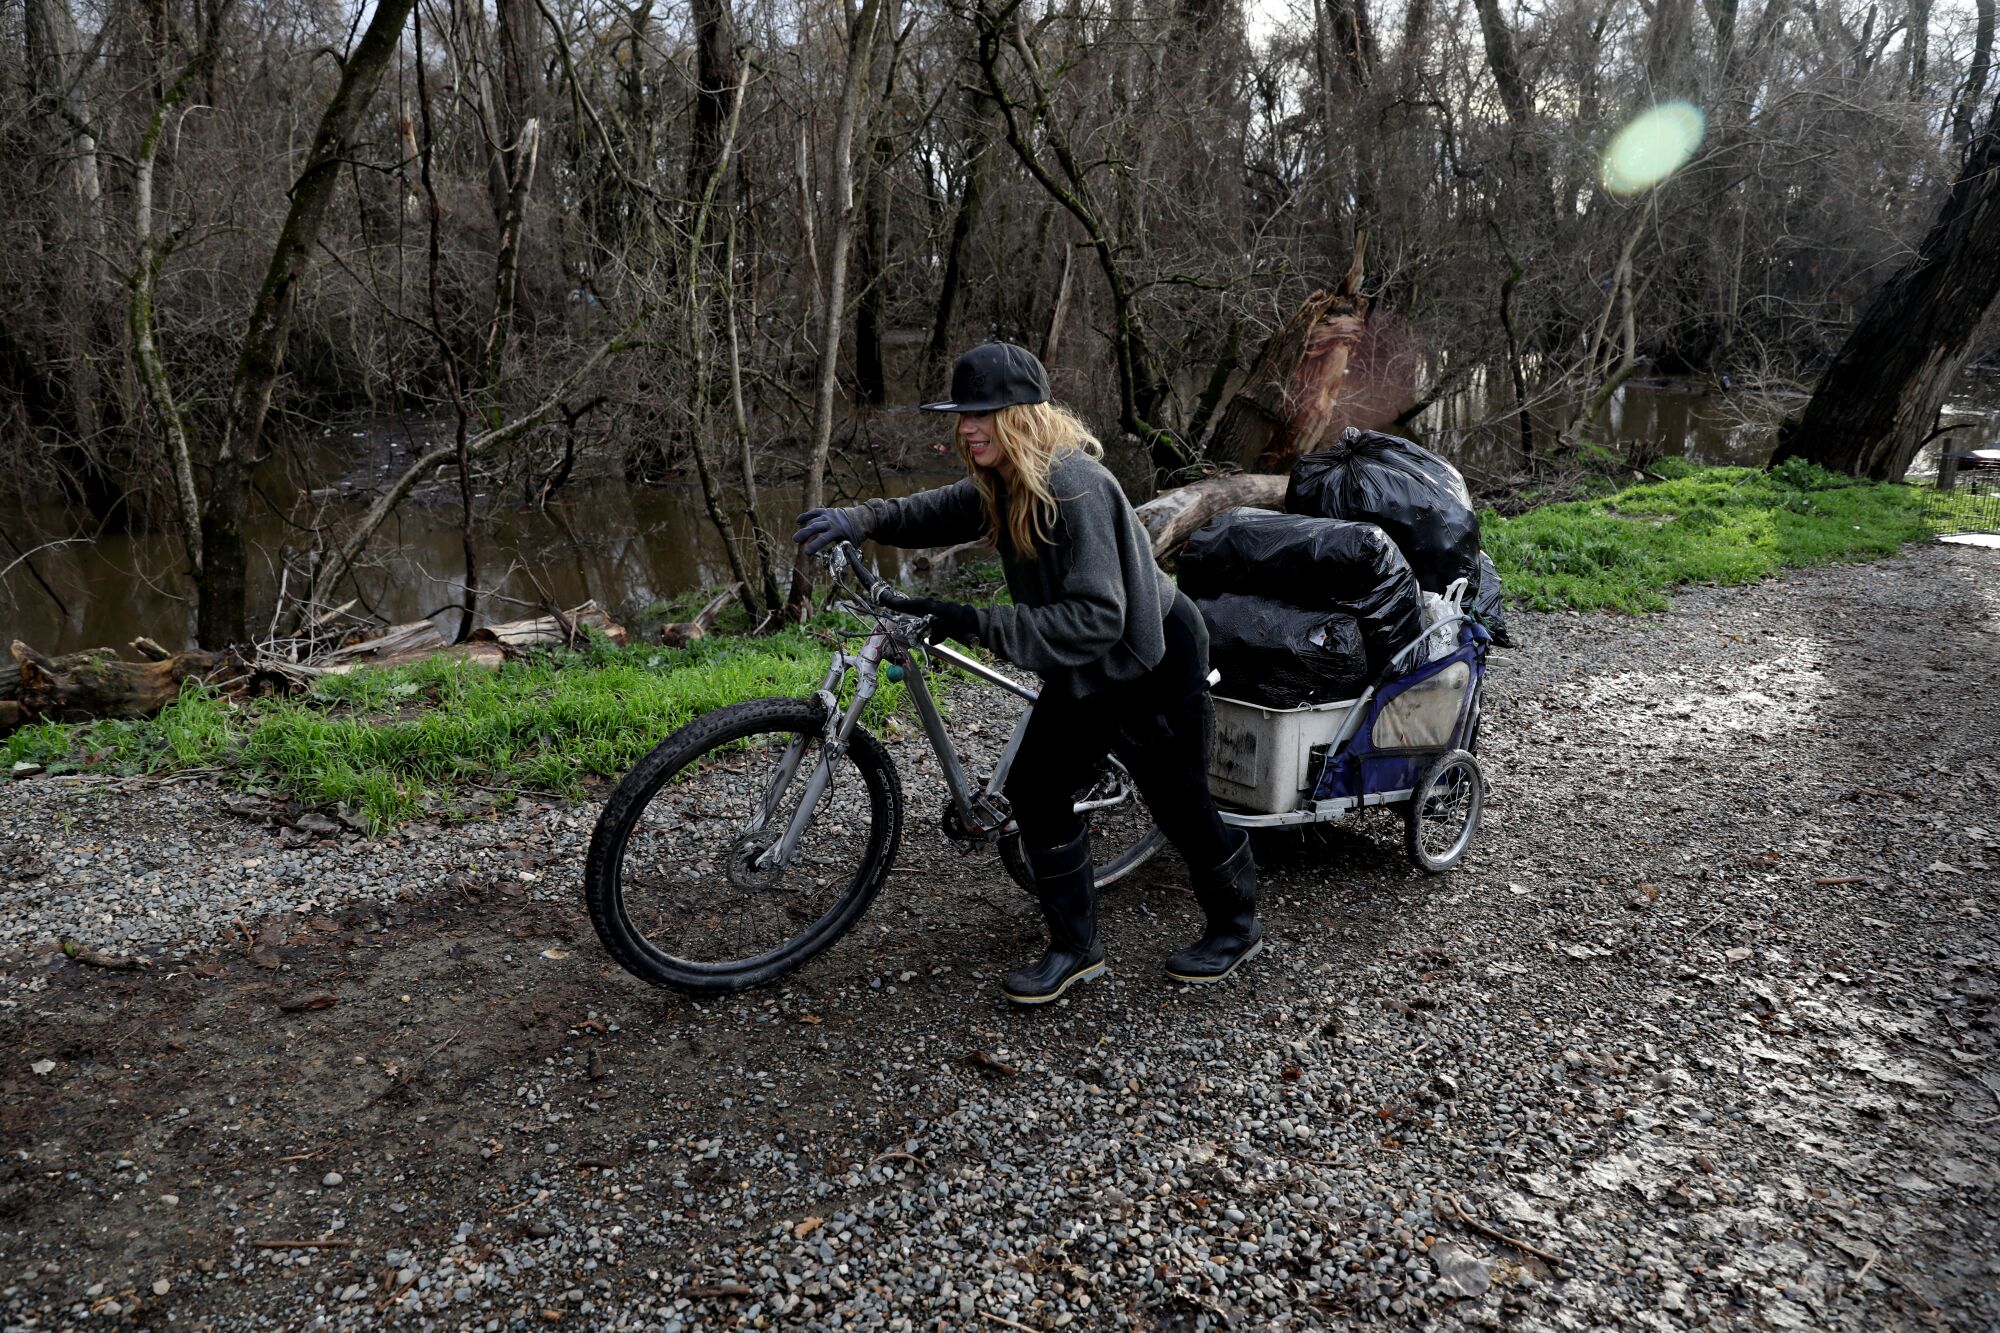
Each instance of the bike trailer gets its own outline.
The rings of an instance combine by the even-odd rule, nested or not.
[[[1475,755],[1489,633],[1474,620],[1458,618],[1456,649],[1412,668],[1406,664],[1423,653],[1423,638],[1400,651],[1373,685],[1358,698],[1282,710],[1217,696],[1209,781],[1227,822],[1248,827],[1277,827],[1337,821],[1368,805],[1405,805],[1412,858],[1425,869],[1442,871],[1464,854],[1483,806],[1484,784]]]

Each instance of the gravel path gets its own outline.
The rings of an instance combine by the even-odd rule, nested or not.
[[[1242,982],[1183,993],[1157,967],[1194,926],[1180,865],[1167,856],[1112,893],[1104,917],[1114,973],[1045,1013],[1005,1012],[992,978],[1033,946],[1027,903],[990,859],[959,860],[930,825],[940,793],[899,739],[914,827],[888,891],[854,935],[778,989],[700,1005],[645,989],[604,963],[574,898],[593,810],[523,802],[489,822],[374,841],[284,830],[204,781],[117,787],[32,780],[0,789],[0,1320],[6,1327],[873,1328],[1338,1328],[1355,1322],[1561,1329],[2000,1327],[2000,1068],[1994,1060],[2000,934],[1992,918],[2000,826],[2000,553],[1941,547],[1740,590],[1690,591],[1663,617],[1517,616],[1528,649],[1497,656],[1486,733],[1490,822],[1463,869],[1438,881],[1411,872],[1387,815],[1327,835],[1263,842],[1271,949]],[[144,973],[84,967],[47,951],[65,933],[107,953],[148,953]]]

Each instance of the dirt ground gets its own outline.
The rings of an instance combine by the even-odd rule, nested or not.
[[[483,831],[416,829],[366,855],[411,859],[409,881],[183,938],[159,921],[145,971],[104,970],[27,939],[0,967],[0,1322],[8,1328],[582,1327],[587,1328],[1336,1328],[1359,1322],[1558,1328],[2000,1328],[2000,1068],[1994,1065],[2000,794],[2000,552],[1928,547],[1880,564],[1811,572],[1752,589],[1690,591],[1663,617],[1517,616],[1526,648],[1495,656],[1483,752],[1493,787],[1486,829],[1464,867],[1437,880],[1409,868],[1390,814],[1330,834],[1262,840],[1270,949],[1250,975],[1221,988],[1181,991],[1157,967],[1194,929],[1181,865],[1165,856],[1106,901],[1113,975],[1045,1013],[1007,1012],[992,984],[1037,938],[1028,903],[992,859],[961,860],[927,827],[912,835],[884,897],[850,937],[778,988],[708,1003],[647,989],[603,960],[575,889],[593,810],[525,802]],[[208,808],[214,823],[195,840],[222,867],[275,853],[280,834],[223,812],[220,786],[23,783],[0,790],[5,911],[21,919],[81,888],[69,847],[146,864]],[[912,823],[926,825],[942,796],[906,763]]]

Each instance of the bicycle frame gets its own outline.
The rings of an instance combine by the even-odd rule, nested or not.
[[[753,862],[758,869],[789,866],[867,705],[878,690],[883,661],[902,669],[903,680],[926,736],[941,765],[947,788],[964,830],[984,840],[1012,831],[1003,791],[1031,715],[1025,711],[983,786],[968,777],[929,686],[923,659],[931,656],[1034,704],[1039,692],[948,646],[922,643],[920,634],[901,635],[885,627],[885,618],[872,606],[864,611],[877,622],[857,653],[837,647],[827,673],[815,693],[826,719],[821,755],[808,779],[799,803],[778,840]],[[751,837],[765,830],[803,761],[806,741],[802,736],[789,745],[745,834]],[[857,676],[852,698],[843,709],[838,700],[850,674]],[[1079,802],[1079,810],[1111,802]],[[860,615],[865,608],[849,606]]]

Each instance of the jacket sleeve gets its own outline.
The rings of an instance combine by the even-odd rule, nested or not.
[[[887,545],[908,548],[944,546],[977,540],[989,532],[982,501],[971,479],[966,477],[949,485],[898,498],[873,498],[845,510],[855,521],[864,538]]]
[[[1016,604],[978,608],[980,640],[1010,662],[1041,674],[1076,668],[1100,659],[1123,639],[1126,613],[1125,578],[1116,536],[1119,517],[1105,488],[1108,481],[1058,503],[1072,557],[1058,597],[1041,607]]]

